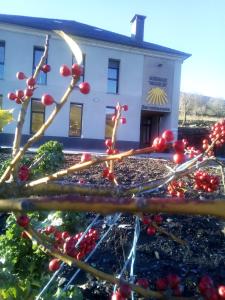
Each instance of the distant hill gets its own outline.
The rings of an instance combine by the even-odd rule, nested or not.
[[[183,126],[195,125],[200,126],[205,126],[209,125],[217,120],[225,117],[225,99],[190,93],[180,92],[179,115],[179,124]]]

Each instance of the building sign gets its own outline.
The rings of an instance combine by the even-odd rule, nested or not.
[[[153,86],[163,87],[167,87],[167,78],[165,78],[154,76],[150,76],[149,79],[149,84]]]
[[[168,101],[166,92],[165,91],[165,90],[159,87],[153,87],[155,88],[150,88],[147,94],[146,101],[147,103],[157,105],[163,105],[167,104]]]

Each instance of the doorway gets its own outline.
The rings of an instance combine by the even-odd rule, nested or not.
[[[153,140],[157,135],[158,137],[159,131],[160,119],[162,115],[157,112],[151,112],[142,110],[141,114],[140,133],[140,147],[146,147],[150,146]]]

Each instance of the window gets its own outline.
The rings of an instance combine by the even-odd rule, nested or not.
[[[86,57],[85,54],[82,54],[83,58],[83,62],[81,66],[82,66],[83,70],[83,73],[80,77],[79,81],[76,83],[78,84],[82,82],[84,82],[85,70],[85,61]],[[73,64],[77,63],[75,58],[73,54],[72,56],[72,64]]]
[[[40,99],[31,99],[31,121],[30,130],[31,134],[36,133],[44,123],[45,119],[45,108],[43,104],[41,103]]]
[[[120,62],[119,60],[109,59],[108,66],[108,77],[107,88],[107,92],[110,93],[116,94],[118,93],[119,81],[119,72]]]
[[[3,105],[3,95],[0,94],[0,109],[2,109]]]
[[[4,77],[4,70],[5,54],[5,43],[4,41],[0,41],[0,79],[3,79]]]
[[[112,133],[114,125],[114,121],[113,123],[112,118],[115,114],[116,113],[115,108],[115,107],[106,107],[106,111],[105,128],[105,138],[110,138],[112,137]]]
[[[39,63],[42,56],[44,52],[44,48],[43,47],[39,47],[35,46],[34,48],[33,57],[33,74],[35,71],[36,67]],[[43,72],[40,72],[37,79],[37,83],[41,85],[46,85],[47,83],[47,74]],[[47,63],[47,59],[46,62],[44,63]]]
[[[74,137],[79,137],[81,136],[82,128],[82,120],[83,106],[82,104],[72,103],[70,105],[70,110],[69,127],[69,136]]]

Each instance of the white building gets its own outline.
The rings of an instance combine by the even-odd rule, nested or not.
[[[120,149],[149,145],[155,136],[161,133],[165,128],[173,130],[176,136],[178,124],[178,111],[180,87],[181,65],[190,55],[182,52],[143,41],[145,16],[135,15],[131,22],[131,37],[125,36],[98,28],[73,21],[6,15],[0,15],[0,91],[1,97],[0,104],[4,110],[14,108],[14,119],[16,120],[20,106],[7,98],[7,94],[16,90],[25,88],[25,82],[17,80],[16,75],[18,71],[24,72],[27,76],[31,76],[38,59],[42,53],[46,34],[51,33],[49,52],[47,62],[51,67],[51,73],[40,75],[38,87],[29,107],[23,132],[23,141],[25,141],[50,114],[52,107],[44,108],[40,102],[41,95],[46,92],[52,95],[56,101],[60,99],[64,92],[70,79],[61,77],[58,70],[62,64],[72,65],[72,54],[66,43],[51,31],[55,29],[61,30],[70,35],[77,41],[84,54],[84,78],[80,79],[90,82],[91,92],[87,95],[82,95],[78,90],[74,90],[68,101],[53,123],[46,132],[42,140],[56,139],[63,142],[65,148],[80,148],[99,149],[104,148],[104,142],[111,120],[117,102],[128,105],[129,109],[124,115],[127,119],[127,124],[120,126],[117,137]],[[13,137],[16,125],[16,121],[6,126],[0,136],[0,145],[12,145]]]

